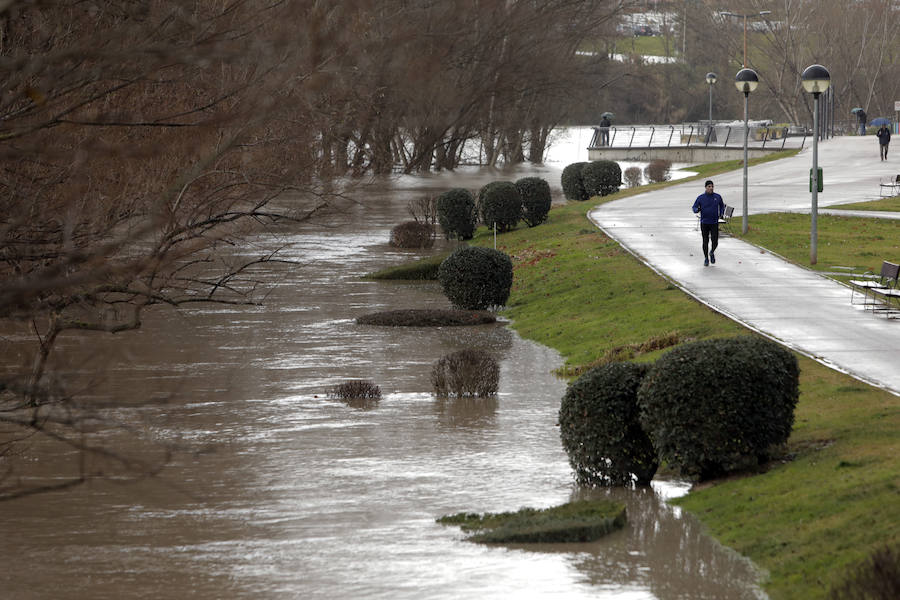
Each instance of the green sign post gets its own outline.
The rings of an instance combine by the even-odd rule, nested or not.
[[[822,169],[820,166],[817,170],[817,177],[815,178],[817,183],[817,192],[823,192],[823,186]],[[812,192],[813,190],[813,171],[814,170],[810,169],[809,184],[809,191]]]

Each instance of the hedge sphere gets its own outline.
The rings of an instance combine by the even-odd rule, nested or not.
[[[462,188],[454,188],[441,194],[437,199],[436,206],[438,221],[447,238],[455,237],[462,240],[472,239],[477,225],[477,215],[475,199],[472,193]]]
[[[605,196],[617,192],[621,184],[621,169],[616,161],[604,160],[600,160],[587,163],[582,167],[582,179],[585,192],[589,197],[596,196]]]
[[[481,310],[495,306],[503,306],[508,299],[513,279],[513,267],[509,256],[497,250],[479,247],[465,247],[456,250],[441,263],[438,273],[438,278],[444,294],[455,307],[470,310]]]
[[[549,213],[552,201],[551,191],[547,181],[539,177],[525,177],[516,181],[515,185],[519,192],[522,203],[522,219],[530,227],[534,227],[546,221]]]
[[[561,184],[563,191],[565,197],[569,200],[583,201],[589,199],[584,187],[582,176],[582,169],[588,162],[576,162],[568,165],[564,168],[561,177]]]
[[[634,474],[639,485],[649,485],[658,467],[657,453],[639,421],[637,391],[648,369],[648,365],[632,363],[611,363],[590,370],[572,382],[568,387],[562,401],[559,416],[561,439],[578,483],[585,485],[627,485],[632,483]]]
[[[638,392],[642,423],[662,459],[686,476],[708,479],[728,472],[752,467],[767,459],[769,446],[783,443],[789,438],[794,420],[794,411],[799,395],[799,367],[793,353],[774,342],[759,337],[746,337],[706,340],[680,346],[661,356],[645,378]]]
[[[497,232],[506,232],[515,228],[522,216],[522,199],[514,183],[507,181],[497,181],[486,184],[479,190],[478,199],[478,209],[482,223],[490,229],[496,224]]]

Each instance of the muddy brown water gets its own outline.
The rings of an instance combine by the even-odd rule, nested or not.
[[[112,413],[134,430],[107,434],[126,453],[152,459],[164,442],[182,447],[161,477],[138,483],[97,482],[67,492],[46,494],[0,504],[0,596],[3,600],[161,598],[232,599],[485,599],[500,598],[735,599],[764,598],[749,562],[705,536],[696,520],[664,500],[687,492],[685,481],[659,481],[649,490],[586,491],[576,488],[559,441],[555,418],[566,385],[550,373],[562,361],[554,351],[518,337],[506,324],[459,328],[388,328],[355,325],[354,317],[383,309],[449,307],[435,283],[366,282],[358,276],[419,254],[388,247],[389,228],[406,217],[407,199],[457,186],[475,188],[489,180],[537,174],[557,183],[560,166],[508,174],[485,170],[384,180],[369,186],[361,204],[289,233],[285,255],[303,265],[272,271],[272,291],[263,307],[198,306],[179,312],[151,310],[142,330],[84,346],[76,336],[65,338],[63,355],[70,370],[87,381],[93,399],[128,397],[137,401]],[[435,518],[460,511],[493,512],[554,505],[575,499],[607,494],[626,502],[629,520],[626,528],[592,544],[489,546],[466,542],[457,528],[438,525]],[[492,399],[437,399],[430,394],[430,366],[445,353],[473,345],[491,351],[501,363],[500,394]],[[384,394],[375,407],[353,407],[324,396],[325,388],[350,378],[372,378]],[[26,458],[33,472],[53,476],[71,469],[73,456],[35,442]],[[11,361],[18,339],[9,334],[4,355]]]

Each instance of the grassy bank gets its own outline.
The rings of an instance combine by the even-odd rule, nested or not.
[[[801,396],[787,458],[762,474],[726,480],[696,490],[677,502],[698,515],[716,538],[752,559],[769,574],[764,586],[774,599],[824,598],[830,585],[842,580],[844,570],[884,543],[900,541],[900,472],[898,468],[900,400],[801,356]],[[635,360],[653,360],[662,350],[637,351],[648,340],[674,336],[681,341],[747,333],[742,327],[682,294],[596,229],[584,216],[597,202],[571,204],[551,210],[549,222],[534,229],[521,228],[499,237],[497,246],[514,257],[515,281],[506,314],[513,319],[513,327],[523,336],[559,350],[571,370],[614,356],[630,356]],[[776,235],[751,239],[786,257],[796,252],[800,265],[808,228],[782,229]],[[837,244],[831,264],[857,264],[839,252],[871,252],[871,261],[891,248],[865,249],[878,241],[853,235],[853,244]],[[753,235],[762,235],[773,216],[753,216]],[[733,166],[727,163],[703,167],[700,177],[706,177]],[[473,241],[486,246],[494,242],[485,231]]]

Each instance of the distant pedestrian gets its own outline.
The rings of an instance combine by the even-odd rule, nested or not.
[[[887,160],[888,148],[890,142],[891,134],[889,127],[887,125],[883,124],[876,132],[879,142],[881,161]]]
[[[715,253],[718,243],[719,225],[719,219],[724,215],[725,205],[721,196],[714,192],[714,183],[708,179],[705,183],[705,192],[697,197],[692,207],[693,213],[699,213],[702,242],[702,248],[704,256],[704,267],[716,262]]]
[[[858,124],[859,128],[859,135],[863,137],[866,133],[866,129],[867,115],[864,110],[860,109],[857,113]]]
[[[600,122],[601,142],[601,146],[609,146],[609,129],[611,125],[610,119],[604,114]]]

